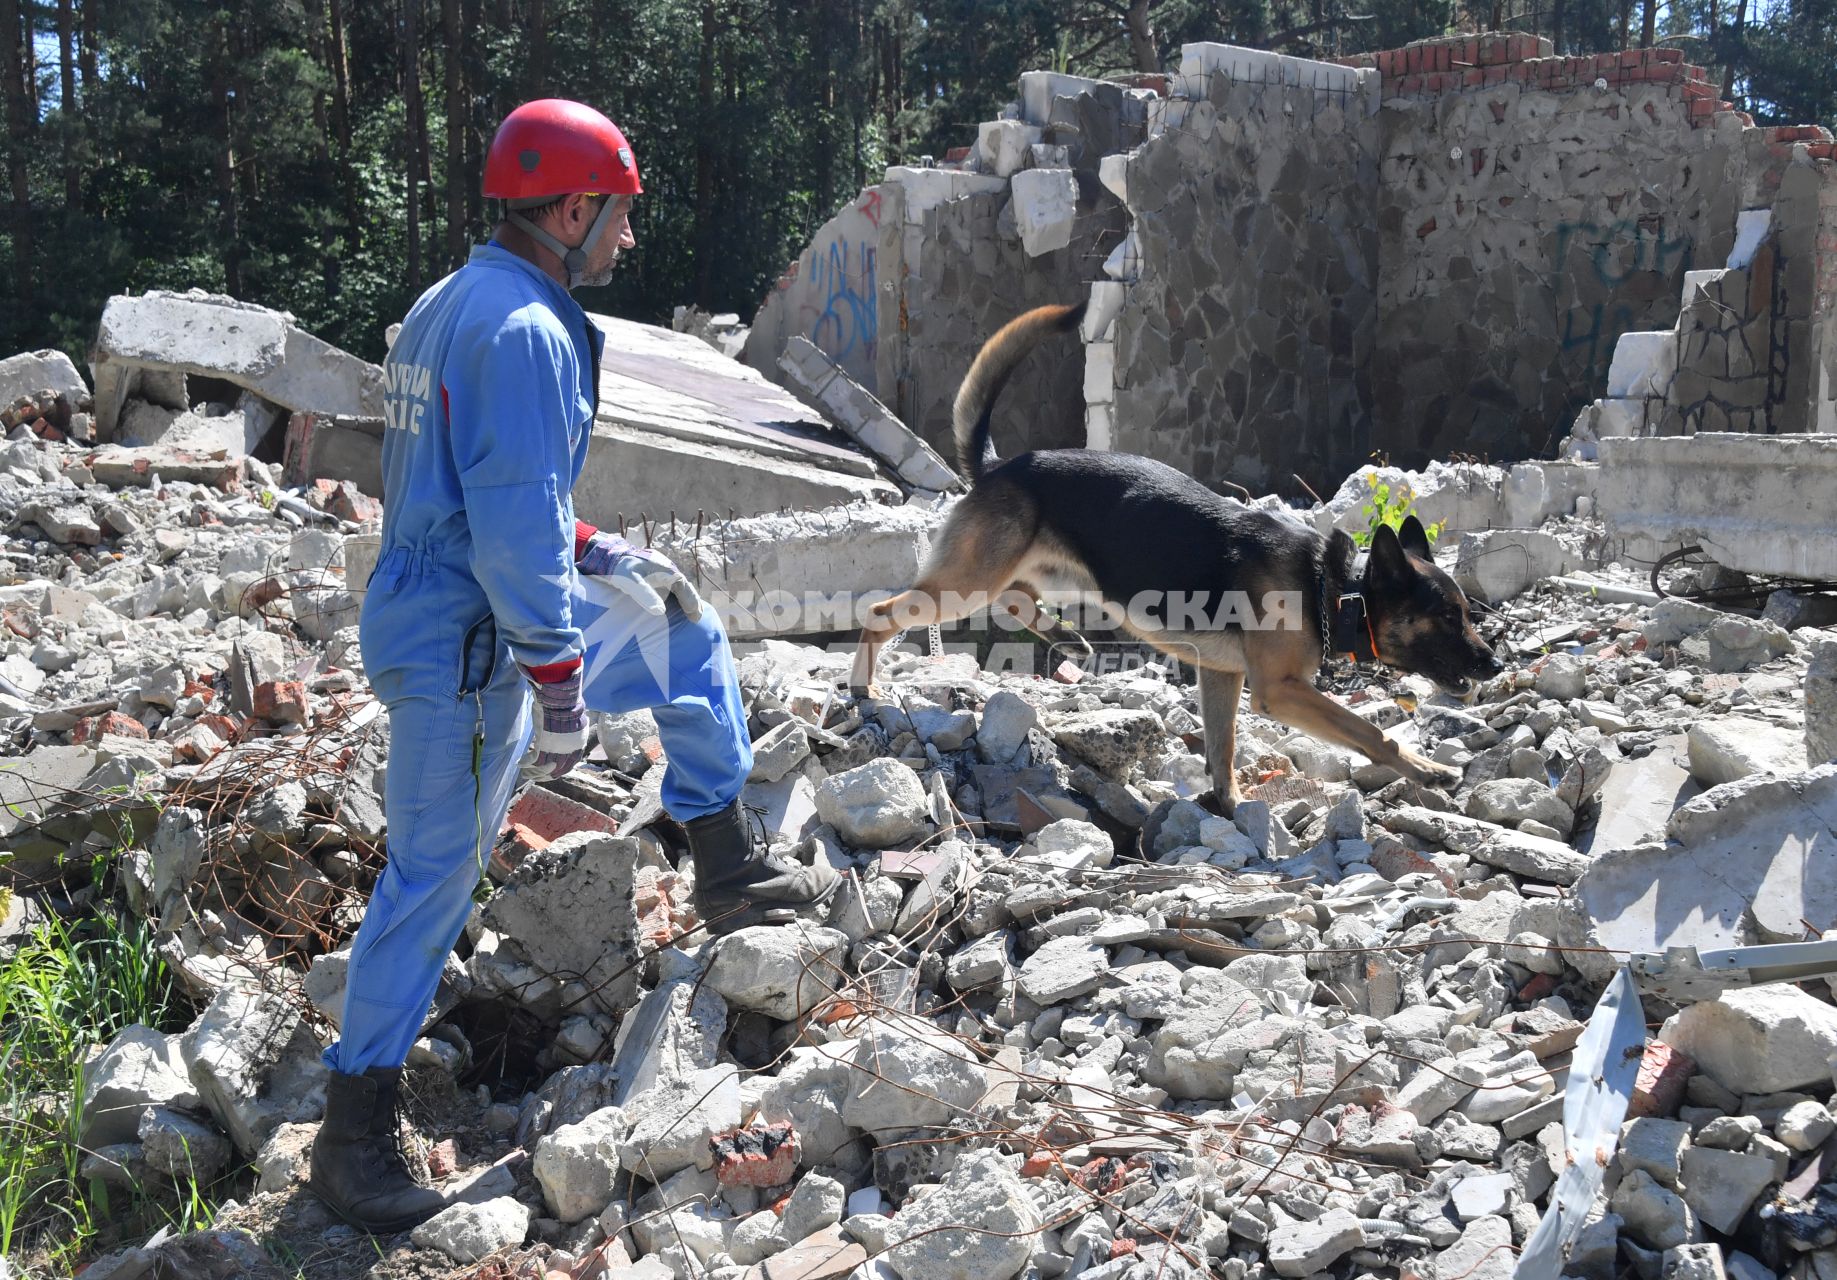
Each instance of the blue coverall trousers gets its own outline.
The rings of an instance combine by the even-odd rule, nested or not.
[[[519,777],[517,768],[531,734],[529,698],[523,676],[501,641],[480,689],[405,698],[389,703],[390,749],[386,777],[388,864],[377,882],[354,943],[340,1039],[323,1055],[328,1067],[348,1074],[403,1064],[430,1008],[444,962],[460,935]],[[660,799],[672,817],[682,822],[718,811],[738,797],[753,763],[749,735],[726,635],[713,607],[693,622],[672,602],[664,616],[651,616],[587,578],[574,593],[574,612],[584,638],[584,699],[589,710],[610,713],[652,708],[667,758]]]

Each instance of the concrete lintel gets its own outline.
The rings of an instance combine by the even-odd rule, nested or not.
[[[1599,509],[1628,556],[1647,562],[1671,550],[1695,544],[1724,567],[1743,572],[1837,580],[1837,540],[1830,537],[1831,513],[1837,510],[1837,438],[1822,435],[1770,436],[1736,433],[1701,433],[1694,436],[1653,438],[1603,437],[1598,446],[1600,460]]]

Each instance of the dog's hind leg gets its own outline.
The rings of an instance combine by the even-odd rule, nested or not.
[[[1235,721],[1245,681],[1243,673],[1200,667],[1198,673],[1198,699],[1203,725],[1206,761],[1213,783],[1213,792],[1225,816],[1231,816],[1242,797],[1235,775]]]

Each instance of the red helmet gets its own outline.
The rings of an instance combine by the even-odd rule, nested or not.
[[[483,195],[513,201],[578,193],[606,195],[637,194],[642,190],[633,153],[620,129],[601,113],[581,103],[563,99],[542,99],[518,106],[500,123],[486,158]]]

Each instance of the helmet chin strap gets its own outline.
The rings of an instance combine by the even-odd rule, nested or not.
[[[603,201],[599,212],[580,246],[571,248],[514,209],[506,209],[506,221],[516,226],[559,257],[568,276],[566,287],[571,291],[583,282],[588,258],[609,221],[616,198],[608,197]]]

